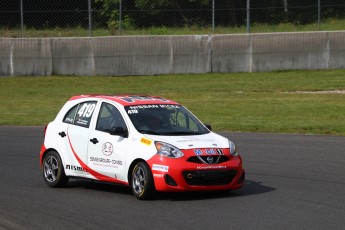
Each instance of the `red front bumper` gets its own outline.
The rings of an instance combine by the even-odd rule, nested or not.
[[[240,156],[234,157],[230,157],[230,160],[219,164],[203,164],[186,161],[187,157],[176,159],[168,158],[157,155],[148,161],[148,163],[152,171],[155,187],[157,191],[164,191],[168,192],[179,191],[205,191],[228,190],[235,190],[240,188],[243,186],[244,182],[245,173],[242,167],[242,161]]]

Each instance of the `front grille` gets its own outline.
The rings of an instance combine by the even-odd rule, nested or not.
[[[184,171],[183,174],[184,178],[189,185],[201,186],[212,185],[223,185],[231,183],[237,172],[236,170],[187,170],[189,171]]]
[[[227,156],[223,155],[209,155],[205,156],[193,156],[187,159],[187,161],[192,163],[207,164],[218,164],[223,163],[229,160],[229,158]]]

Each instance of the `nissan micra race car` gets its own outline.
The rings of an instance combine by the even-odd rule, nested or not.
[[[40,163],[44,180],[50,187],[60,187],[66,184],[70,177],[76,177],[121,184],[130,186],[135,196],[139,199],[147,199],[152,198],[156,191],[200,191],[233,190],[241,188],[244,184],[245,174],[240,157],[233,142],[211,131],[210,126],[202,124],[195,116],[179,103],[164,98],[151,96],[119,95],[81,95],[74,96],[67,101],[54,120],[45,127],[45,137],[40,153]]]

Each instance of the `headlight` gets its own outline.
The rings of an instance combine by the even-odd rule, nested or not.
[[[238,156],[238,152],[236,147],[234,143],[230,141],[229,142],[230,154],[233,156]]]
[[[159,154],[159,155],[171,158],[179,158],[183,156],[184,154],[177,148],[169,144],[162,142],[155,142],[155,145],[157,150],[157,154]]]

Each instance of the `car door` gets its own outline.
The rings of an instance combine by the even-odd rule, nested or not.
[[[59,131],[60,138],[58,138],[58,145],[60,149],[63,149],[63,157],[65,161],[65,170],[67,175],[84,176],[88,175],[87,170],[87,156],[88,138],[90,134],[90,126],[92,119],[97,103],[97,101],[87,101],[78,104],[72,107],[66,114],[63,120],[61,127],[59,128],[60,132]]]
[[[88,147],[88,166],[90,170],[97,179],[112,182],[124,183],[127,181],[126,176],[126,165],[125,159],[128,142],[128,131],[125,121],[117,108],[112,104],[106,102],[102,102],[95,127],[90,132]]]

